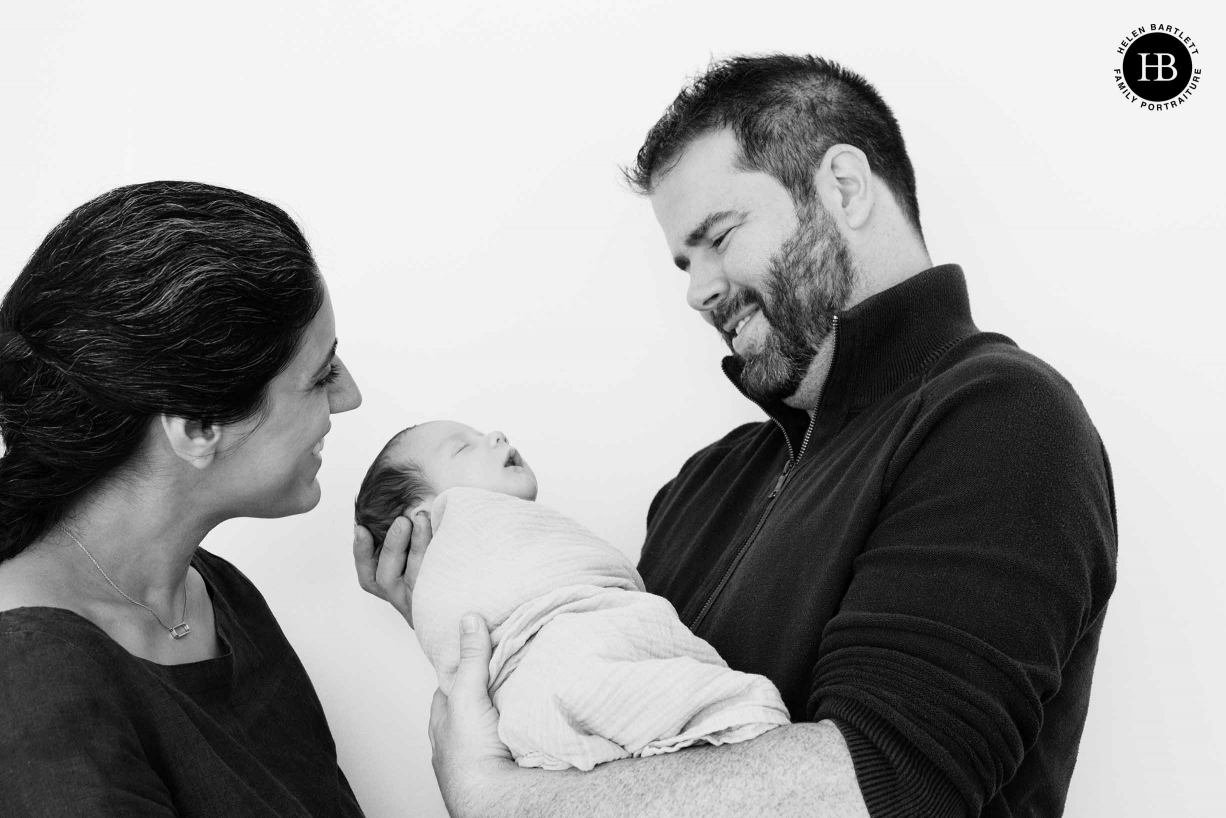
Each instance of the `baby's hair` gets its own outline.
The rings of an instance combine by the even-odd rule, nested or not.
[[[355,522],[366,527],[372,534],[376,548],[381,547],[392,522],[407,509],[434,493],[420,466],[404,457],[398,460],[392,457],[391,450],[416,426],[401,431],[385,444],[365,475],[355,501]]]

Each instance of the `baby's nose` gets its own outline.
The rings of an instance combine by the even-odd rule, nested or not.
[[[500,431],[491,431],[488,436],[492,445],[497,446],[507,442],[507,437]]]

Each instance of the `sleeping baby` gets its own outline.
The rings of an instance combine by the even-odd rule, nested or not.
[[[709,644],[689,632],[667,600],[645,592],[641,577],[622,553],[573,520],[535,502],[538,480],[501,432],[482,433],[454,421],[435,421],[404,430],[386,445],[368,471],[355,503],[357,522],[369,528],[379,546],[396,516],[428,513],[432,534],[414,588],[411,613],[417,638],[436,670],[440,689],[449,694],[459,659],[458,626],[461,616],[472,611],[484,617],[491,634],[490,696],[500,715],[499,735],[521,766],[586,770],[612,759],[660,754],[698,743],[721,744],[748,740],[790,720],[777,690],[767,678],[731,670]]]

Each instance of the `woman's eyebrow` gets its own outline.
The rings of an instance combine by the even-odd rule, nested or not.
[[[334,340],[330,350],[327,356],[315,372],[316,377],[321,376],[330,365],[335,356],[338,345],[338,339],[334,338]]]

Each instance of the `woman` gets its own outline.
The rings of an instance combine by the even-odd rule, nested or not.
[[[0,815],[350,816],[362,813],[336,761],[335,747],[317,697],[300,663],[259,593],[238,570],[198,547],[213,526],[237,516],[278,517],[311,511],[321,496],[316,476],[330,415],[358,407],[362,397],[337,354],[330,298],[303,235],[283,210],[239,192],[193,183],[157,182],[120,188],[79,207],[46,237],[0,305],[0,627]]]

